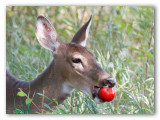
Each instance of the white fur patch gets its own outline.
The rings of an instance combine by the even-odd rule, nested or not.
[[[85,88],[80,88],[79,90],[83,93],[90,97],[92,96],[90,91],[89,87],[86,86]]]
[[[56,41],[52,46],[52,47],[56,48],[54,52],[52,49],[52,53],[55,54],[57,53],[57,49],[60,45],[60,43]]]
[[[84,47],[86,46],[86,38],[84,41],[79,44]]]
[[[65,82],[64,84],[63,82],[62,89],[61,93],[64,94],[71,94],[72,93],[74,89],[68,84],[70,83]]]
[[[94,100],[96,103],[102,103],[102,101],[97,97],[95,97]]]

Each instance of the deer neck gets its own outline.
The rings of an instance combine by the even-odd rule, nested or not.
[[[31,88],[33,85],[33,87],[36,91],[36,93],[40,92],[41,94],[44,90],[45,97],[46,95],[47,97],[56,99],[59,102],[57,103],[61,103],[72,93],[73,89],[69,84],[67,81],[67,77],[66,79],[65,76],[62,76],[63,72],[64,71],[60,71],[62,70],[57,66],[56,65],[55,61],[53,60],[43,73],[40,74],[35,80],[31,81],[30,86],[31,84]]]

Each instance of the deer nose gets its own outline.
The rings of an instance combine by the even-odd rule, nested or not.
[[[115,80],[112,78],[108,78],[103,80],[103,84],[104,86],[113,87],[115,86]]]

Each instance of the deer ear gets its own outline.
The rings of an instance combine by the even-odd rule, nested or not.
[[[89,32],[89,31],[91,24],[92,20],[92,16],[91,16],[87,23],[82,26],[74,36],[71,42],[72,42],[82,45],[84,48],[86,45],[87,40]]]
[[[57,48],[59,47],[60,43],[57,37],[57,35],[56,31],[49,21],[43,16],[38,16],[35,29],[36,36],[38,40],[41,45],[42,46],[47,49],[53,52],[54,53],[55,53]]]

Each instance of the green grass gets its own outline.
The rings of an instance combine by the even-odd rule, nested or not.
[[[70,97],[64,101],[62,105],[57,106],[55,110],[51,111],[47,113],[62,114],[154,114],[154,7],[137,7],[133,6],[125,7],[81,7],[77,6],[77,7],[71,6],[73,7],[7,7],[6,18],[6,53],[7,69],[15,75],[18,79],[29,81],[33,79],[41,73],[48,65],[52,59],[51,53],[40,46],[35,36],[34,31],[35,22],[37,16],[43,14],[50,19],[56,29],[60,39],[63,42],[69,42],[72,38],[74,34],[82,24],[89,18],[92,13],[93,17],[93,20],[88,41],[87,48],[97,56],[98,62],[110,75],[116,79],[117,83],[115,87],[116,94],[115,98],[112,102],[101,104],[97,104],[88,97],[79,91],[75,90]]]

